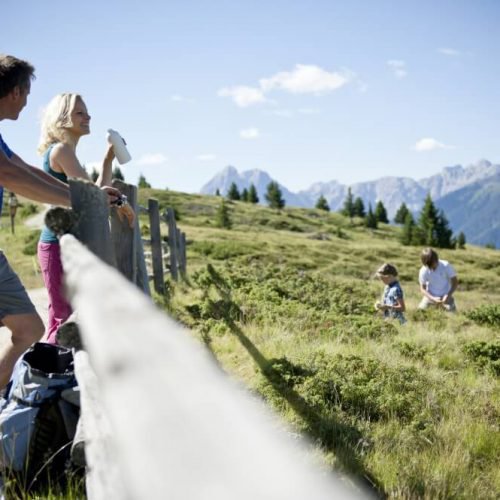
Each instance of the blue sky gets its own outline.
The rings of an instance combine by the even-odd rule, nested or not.
[[[98,162],[104,153],[106,128],[116,128],[126,138],[134,161],[121,167],[127,180],[135,183],[141,171],[155,187],[195,192],[217,172],[229,164],[241,170],[260,168],[292,190],[304,189],[314,182],[335,180],[347,184],[395,175],[421,178],[436,174],[446,165],[467,165],[483,158],[500,163],[500,2],[493,0],[392,0],[303,0],[120,1],[0,0],[0,51],[32,61],[37,75],[28,104],[17,122],[0,122],[0,131],[11,148],[32,164],[41,165],[36,153],[41,109],[57,92],[81,92],[92,116],[90,136],[82,138],[77,153],[83,165]]]

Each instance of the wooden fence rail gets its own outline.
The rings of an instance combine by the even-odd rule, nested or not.
[[[107,207],[103,201],[101,219],[86,216],[80,205],[75,218],[97,225],[93,230],[106,240],[97,245],[91,236],[89,249],[70,234],[61,237],[61,254],[69,299],[77,313],[77,320],[86,352],[77,352],[75,360],[76,375],[82,392],[82,415],[87,454],[87,493],[89,499],[250,500],[289,500],[347,498],[361,498],[362,494],[349,489],[337,478],[311,465],[305,457],[307,448],[291,439],[284,428],[267,409],[226,377],[203,345],[195,341],[190,333],[154,306],[151,300],[112,266],[106,256],[111,244],[111,234],[105,232]],[[72,192],[91,191],[87,196],[103,196],[91,185],[77,186],[71,181]],[[88,235],[93,232],[80,227],[79,234]]]

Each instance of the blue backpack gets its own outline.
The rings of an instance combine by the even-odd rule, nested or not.
[[[13,475],[23,486],[24,491],[30,491],[44,484],[49,480],[51,484],[63,484],[65,479],[70,457],[70,449],[79,416],[79,407],[64,398],[64,393],[74,391],[77,383],[74,373],[72,349],[45,343],[35,343],[23,356],[17,364],[4,397],[0,399],[0,467],[6,479]]]

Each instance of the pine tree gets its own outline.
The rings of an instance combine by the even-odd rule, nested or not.
[[[371,203],[369,205],[369,209],[365,219],[365,227],[373,229],[377,229],[378,225],[378,222],[376,217],[372,210]]]
[[[406,216],[409,211],[409,210],[405,203],[403,202],[396,213],[395,217],[394,218],[394,223],[399,224],[404,224],[406,219]]]
[[[385,223],[389,223],[389,222],[386,209],[382,201],[379,200],[376,205],[375,210],[375,214],[374,214],[377,221],[378,222]]]
[[[220,191],[218,187],[215,192],[215,196],[220,196]]]
[[[112,171],[112,178],[115,179],[122,181],[126,181],[125,180],[124,176],[121,170],[118,166],[115,166]]]
[[[354,215],[362,218],[366,215],[364,203],[361,197],[357,197],[354,201],[353,207]]]
[[[414,244],[415,232],[415,222],[412,214],[408,211],[405,217],[404,224],[401,231],[400,242],[404,245],[408,246]]]
[[[348,191],[346,198],[344,202],[343,208],[340,212],[345,216],[350,217],[352,221],[352,219],[354,215],[354,205],[352,192],[350,187],[349,186]]]
[[[443,210],[439,210],[435,230],[437,242],[437,246],[440,248],[455,248],[455,243],[453,240],[452,230],[449,227],[449,223],[445,215]]]
[[[426,245],[431,247],[438,246],[438,241],[436,231],[436,227],[438,219],[438,213],[429,193],[424,201],[424,205],[421,211],[418,222],[418,234],[419,232],[418,244]]]
[[[248,201],[255,204],[259,202],[259,198],[257,194],[257,191],[254,184],[252,183],[249,188],[248,195]]]
[[[233,200],[237,201],[241,199],[241,197],[237,186],[235,182],[232,182],[230,186],[227,195],[228,200]]]
[[[283,208],[285,205],[285,200],[283,199],[281,190],[277,182],[273,181],[268,184],[267,188],[267,192],[265,196],[267,202],[270,208],[274,208],[279,209]]]
[[[139,177],[138,183],[138,187],[141,188],[151,188],[151,186],[147,181],[144,175],[141,173]]]
[[[456,242],[456,248],[461,249],[465,249],[466,239],[465,234],[462,232],[460,232],[457,237]]]
[[[245,188],[244,188],[241,194],[241,200],[245,202],[248,202],[248,190]]]
[[[316,203],[315,208],[318,209],[326,211],[330,211],[330,208],[325,197],[322,195],[321,194]]]
[[[225,203],[224,198],[221,198],[221,203],[216,213],[215,225],[220,228],[231,229],[232,225],[229,209]]]

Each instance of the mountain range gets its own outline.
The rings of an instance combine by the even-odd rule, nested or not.
[[[294,193],[278,182],[287,206],[305,207],[309,208],[314,207],[320,195],[325,197],[332,211],[341,210],[350,186],[354,197],[361,197],[366,207],[371,204],[373,208],[378,200],[382,201],[391,220],[403,201],[415,215],[421,208],[428,192],[437,206],[443,209],[455,234],[463,230],[468,242],[481,245],[490,244],[500,248],[500,174],[500,165],[485,160],[464,167],[459,165],[445,167],[439,174],[418,180],[407,177],[385,177],[372,181],[355,183],[349,186],[335,181],[313,183],[308,189]],[[218,189],[221,194],[226,194],[233,181],[240,191],[254,183],[260,200],[264,202],[268,184],[274,180],[267,172],[257,169],[240,172],[234,167],[228,165],[201,188],[201,194],[215,194]]]

